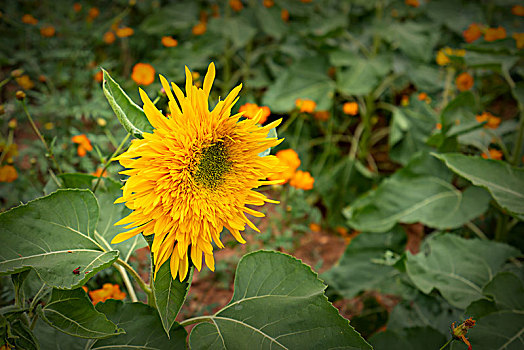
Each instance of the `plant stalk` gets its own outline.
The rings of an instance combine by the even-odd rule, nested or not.
[[[150,287],[139,275],[131,266],[121,259],[119,258],[114,262],[117,264],[123,267],[133,278],[139,285],[143,291],[147,294],[149,301],[149,298],[153,298],[152,293],[152,291]]]
[[[93,188],[92,192],[95,193],[100,183],[104,173],[112,162],[114,158],[120,151],[130,136],[129,132],[107,161],[99,176],[98,177],[96,182]]]
[[[196,317],[185,320],[181,322],[180,321],[180,326],[184,327],[192,324],[209,321],[212,321],[212,316],[198,316],[200,317]]]

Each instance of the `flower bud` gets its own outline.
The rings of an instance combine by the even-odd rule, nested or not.
[[[11,76],[15,78],[20,77],[23,73],[24,71],[21,69],[16,69],[11,72]]]
[[[24,91],[22,91],[20,90],[16,92],[16,98],[21,101],[25,99],[26,97],[26,95]]]
[[[8,123],[8,127],[11,129],[15,129],[17,126],[17,120],[13,118],[14,119],[11,119]]]

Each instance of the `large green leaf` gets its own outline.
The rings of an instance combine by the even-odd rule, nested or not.
[[[255,14],[259,25],[262,30],[267,34],[277,39],[279,39],[286,33],[287,29],[287,25],[282,20],[280,11],[277,7],[267,8],[263,6],[259,6],[256,10]]]
[[[103,92],[120,122],[127,131],[136,137],[141,137],[142,132],[152,132],[153,129],[146,116],[143,110],[130,99],[129,97],[104,69],[102,69],[103,75]]]
[[[174,34],[190,28],[195,24],[195,19],[198,15],[198,7],[196,3],[192,2],[185,2],[183,3],[172,3],[157,7],[156,12],[151,13],[147,13],[139,27],[141,32],[151,35],[167,35],[165,33]]]
[[[377,290],[393,294],[393,290],[383,290],[384,282],[393,280],[399,273],[395,268],[379,262],[387,251],[392,251],[396,253],[402,253],[405,243],[405,234],[401,228],[397,227],[390,232],[384,233],[362,233],[355,237],[348,246],[339,262],[332,268],[321,276],[329,286],[346,298],[352,298],[360,292],[366,290]]]
[[[337,89],[343,93],[349,95],[364,95],[370,93],[379,83],[384,76],[389,72],[391,65],[389,61],[384,58],[369,60],[371,59],[356,58],[348,69],[342,70],[337,73]]]
[[[427,62],[433,57],[433,49],[437,42],[438,38],[437,33],[426,23],[418,23],[410,21],[407,21],[403,23],[395,23],[389,26],[386,38],[401,50],[406,55],[416,60]]]
[[[82,285],[99,271],[110,266],[118,258],[118,251],[110,251],[104,252],[98,243],[92,238],[98,219],[99,211],[96,199],[92,193],[87,190],[67,189],[58,191],[52,194],[22,205],[0,215],[0,246],[5,247],[0,254],[0,275],[12,274],[31,268],[35,270],[43,281],[52,286],[59,288],[71,289]]]
[[[225,37],[231,40],[233,47],[238,48],[244,47],[248,42],[252,40],[255,35],[257,31],[250,23],[250,22],[242,17],[232,17],[228,18],[213,18],[209,23],[209,29],[216,33],[221,33]]]
[[[42,350],[86,350],[86,344],[89,340],[82,338],[75,337],[64,333],[52,327],[48,324],[41,320],[37,320],[36,326],[34,330],[34,334]]]
[[[244,256],[238,266],[235,279],[235,289],[233,297],[228,305],[209,318],[210,323],[200,323],[191,331],[190,344],[193,349],[238,349],[246,347],[264,349],[314,349],[323,348],[372,349],[328,301],[323,292],[326,287],[307,266],[292,257],[278,252],[259,251]]]
[[[428,326],[424,327],[417,327],[409,328],[393,331],[388,329],[388,330],[379,333],[370,338],[370,342],[375,350],[403,350],[438,349],[446,342],[446,338],[443,334]]]
[[[157,309],[161,319],[163,328],[168,335],[178,313],[184,302],[192,280],[194,267],[191,267],[188,275],[182,283],[179,279],[173,279],[170,269],[169,263],[164,263],[159,269],[157,273],[152,287],[155,298]]]
[[[474,184],[485,188],[489,191],[498,204],[509,211],[516,214],[524,214],[524,168],[518,168],[510,166],[507,162],[476,157],[467,156],[460,154],[449,153],[449,154],[434,155],[443,161],[454,172],[470,181]]]
[[[70,335],[82,338],[92,338],[96,339],[108,337],[123,333],[122,329],[117,329],[116,325],[107,319],[105,315],[96,310],[83,289],[79,288],[78,289],[66,290],[53,289],[50,300],[43,308],[39,309],[39,316],[50,325],[63,332]]]
[[[172,328],[169,333],[169,338],[164,332],[160,318],[156,309],[142,303],[124,303],[121,301],[110,299],[105,302],[96,304],[96,309],[104,314],[120,328],[125,329],[125,334],[121,334],[110,338],[97,340],[89,349],[140,349],[153,350],[176,349],[185,349],[187,333],[183,327],[177,326]]]
[[[485,285],[501,267],[506,260],[519,254],[518,250],[508,245],[500,243],[475,239],[467,240],[451,234],[433,236],[416,256],[408,252],[406,266],[408,275],[416,286],[424,293],[428,294],[434,289],[438,289],[441,294],[451,305],[461,308],[465,308],[473,301],[482,297],[482,289]]]

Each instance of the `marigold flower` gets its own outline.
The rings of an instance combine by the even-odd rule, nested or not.
[[[347,228],[341,226],[337,226],[335,229],[336,232],[342,236],[346,236],[349,234],[349,230],[348,232]]]
[[[300,170],[298,170],[291,179],[289,183],[292,186],[296,188],[305,190],[309,190],[313,189],[314,179],[309,172],[305,172]]]
[[[91,291],[88,292],[93,304],[95,305],[99,302],[103,302],[109,299],[113,299],[122,300],[126,298],[126,293],[121,291],[119,285],[115,284],[114,285],[110,283],[104,283],[103,288]]]
[[[102,127],[105,127],[107,125],[107,121],[103,118],[97,118],[97,124]]]
[[[44,83],[48,80],[47,79],[45,75],[39,75],[38,80],[40,81],[38,82]]]
[[[404,107],[409,105],[409,96],[407,95],[402,95],[400,103],[402,107],[403,105]]]
[[[484,34],[484,40],[490,42],[506,38],[506,30],[502,27],[500,26],[496,28],[487,28]]]
[[[14,118],[12,118],[8,123],[8,127],[11,129],[16,129],[16,128],[18,125],[17,120]],[[0,114],[4,114],[2,112],[4,108],[2,104],[0,107]]]
[[[315,111],[314,117],[316,120],[323,121],[327,121],[330,117],[330,112],[328,111],[317,111],[316,113]]]
[[[419,99],[417,100],[423,101],[428,98],[428,97],[427,93],[423,92],[419,93],[417,97]]]
[[[83,157],[87,154],[87,151],[91,151],[93,148],[90,141],[85,134],[79,134],[81,135],[76,135],[72,137],[71,141],[78,144],[77,152],[78,156]]]
[[[314,112],[315,108],[316,108],[316,104],[314,101],[307,99],[297,99],[295,102],[296,107],[298,107],[301,113],[302,112],[310,113]]]
[[[163,46],[168,47],[175,47],[178,45],[178,41],[172,37],[170,36],[163,36],[161,40]]]
[[[15,78],[17,84],[25,90],[29,90],[33,88],[34,87],[34,83],[30,78],[28,75],[22,75],[22,76]]]
[[[54,123],[50,122],[46,122],[44,125],[44,129],[48,130],[52,130],[54,127]]]
[[[450,59],[449,58],[445,53],[443,49],[442,49],[437,52],[436,61],[436,63],[441,66],[444,66],[450,63]]]
[[[5,182],[9,183],[14,181],[18,178],[18,174],[14,166],[10,165],[4,165],[0,167],[0,182]]]
[[[82,5],[79,3],[74,3],[73,6],[74,11],[76,12],[80,12],[82,8]]]
[[[488,149],[489,153],[489,158],[488,156],[485,152],[481,154],[482,158],[486,159],[490,158],[491,159],[500,160],[503,158],[503,154],[500,150],[494,149]]]
[[[282,9],[281,12],[281,19],[286,22],[290,21],[289,20],[289,11],[285,9]]]
[[[512,14],[519,16],[524,16],[524,6],[520,5],[514,5],[511,10]]]
[[[482,35],[482,27],[478,24],[474,23],[469,25],[467,29],[463,31],[463,36],[466,42],[470,43],[475,41],[481,37]]]
[[[524,48],[524,33],[513,33],[512,36],[516,42],[516,46],[519,50],[520,49]]]
[[[470,328],[474,327],[476,321],[474,320],[470,317],[457,327],[455,327],[455,322],[453,322],[452,327],[452,334],[454,338],[456,338],[460,339],[468,346],[468,350],[472,350],[472,346],[471,345],[465,336]]]
[[[310,223],[309,227],[312,232],[320,232],[321,230],[321,226],[319,224],[315,223]]]
[[[354,102],[347,102],[343,104],[343,111],[345,114],[352,115],[357,115],[358,113],[359,108],[358,103]]]
[[[38,22],[38,20],[36,18],[29,14],[26,14],[22,16],[22,22],[26,24],[36,25]]]
[[[292,149],[286,149],[277,152],[276,157],[278,158],[281,169],[280,171],[269,176],[268,179],[273,181],[280,180],[280,184],[283,184],[287,182],[294,176],[296,169],[300,166],[301,162],[299,158],[297,153]]]
[[[260,118],[258,122],[258,123],[263,124],[267,119],[271,113],[269,107],[265,106],[258,106],[257,104],[251,103],[246,103],[239,108],[239,112],[244,112],[243,116],[250,119],[254,119],[260,112]]]
[[[98,72],[94,74],[93,78],[96,82],[101,83],[103,80],[103,75],[102,71],[98,71]]]
[[[192,29],[192,33],[195,35],[200,35],[204,34],[207,30],[207,26],[205,22],[199,22],[199,23],[195,25]]]
[[[274,1],[272,0],[263,0],[263,6],[267,7],[265,8],[270,8],[274,6]]]
[[[199,271],[202,266],[202,253],[208,267],[214,271],[213,242],[220,248],[224,247],[220,239],[220,234],[224,227],[241,243],[246,243],[240,233],[247,225],[258,231],[255,225],[246,217],[245,212],[259,218],[265,215],[245,205],[262,205],[266,202],[277,203],[252,189],[278,182],[264,181],[278,166],[278,159],[271,155],[260,157],[261,152],[280,143],[276,138],[267,138],[268,132],[279,124],[280,120],[262,127],[250,118],[239,121],[239,115],[229,115],[242,86],[235,87],[225,99],[218,102],[213,110],[209,111],[208,98],[215,75],[215,65],[210,63],[202,88],[196,88],[193,84],[191,73],[186,66],[186,97],[177,85],[172,84],[173,92],[164,76],[159,77],[168,97],[172,118],[167,118],[156,108],[144,91],[140,89],[145,114],[155,130],[151,133],[143,133],[144,139],[135,139],[128,150],[117,158],[125,169],[122,173],[130,176],[124,185],[122,197],[116,203],[124,202],[133,212],[115,224],[133,228],[114,237],[111,243],[119,243],[140,233],[155,236],[151,249],[156,273],[159,267],[169,260],[172,278],[184,280],[188,274],[189,258]]]
[[[419,7],[420,5],[419,1],[417,0],[405,0],[405,4],[409,6],[415,7]]]
[[[131,78],[139,85],[143,85],[147,86],[153,83],[155,74],[155,70],[152,65],[145,63],[137,63],[133,68]]]
[[[103,41],[107,44],[112,44],[116,40],[116,36],[115,35],[112,31],[107,31],[103,36]]]
[[[473,86],[474,82],[473,78],[469,73],[465,72],[464,72],[457,76],[457,77],[455,81],[456,86],[459,91],[466,91],[470,90]]]
[[[134,30],[132,28],[128,27],[121,27],[116,30],[116,35],[121,38],[123,38],[131,36],[134,34]]]
[[[94,20],[95,18],[99,16],[100,12],[100,10],[96,7],[91,7],[88,12],[88,16],[87,20],[90,21]]]
[[[103,171],[103,174],[102,172],[103,168],[98,167],[96,171],[90,174],[97,177],[107,177],[107,170]]]
[[[243,5],[241,1],[239,0],[229,0],[229,4],[232,9],[237,12],[242,10],[243,9]]]
[[[52,37],[54,36],[56,31],[54,27],[49,25],[50,26],[43,26],[40,30],[41,35],[45,37]]]
[[[212,13],[212,17],[216,18],[220,17],[219,8],[218,4],[213,4],[211,5]]]
[[[486,122],[487,123],[483,126],[486,128],[495,129],[499,126],[501,122],[501,118],[497,117],[493,115],[489,112],[484,112],[480,115],[476,115],[476,120],[480,123]]]

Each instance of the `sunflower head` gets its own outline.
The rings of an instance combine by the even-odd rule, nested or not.
[[[211,62],[201,89],[193,85],[191,71],[186,67],[185,95],[175,83],[170,84],[162,75],[160,79],[169,100],[170,117],[166,117],[157,109],[144,91],[140,89],[145,113],[154,129],[152,133],[143,133],[143,139],[134,139],[128,150],[117,158],[126,169],[120,173],[130,175],[123,187],[123,195],[116,202],[123,203],[133,211],[114,225],[124,225],[129,230],[116,236],[111,243],[119,243],[140,233],[154,236],[151,249],[156,273],[161,265],[169,260],[172,277],[184,280],[189,269],[189,258],[199,271],[202,266],[202,257],[209,269],[214,270],[213,243],[220,248],[224,247],[220,239],[223,228],[227,228],[237,241],[245,243],[240,233],[247,225],[258,231],[255,225],[246,217],[246,213],[256,217],[265,216],[245,205],[262,205],[266,202],[278,203],[253,190],[263,185],[278,183],[281,181],[266,181],[267,177],[281,169],[277,158],[271,155],[259,156],[261,152],[280,143],[279,139],[267,137],[270,130],[278,125],[279,120],[262,127],[258,124],[261,114],[251,119],[240,120],[242,113],[231,115],[232,106],[236,103],[241,84],[234,88],[224,100],[219,100],[213,109],[209,109],[208,100],[215,73],[215,67]]]

